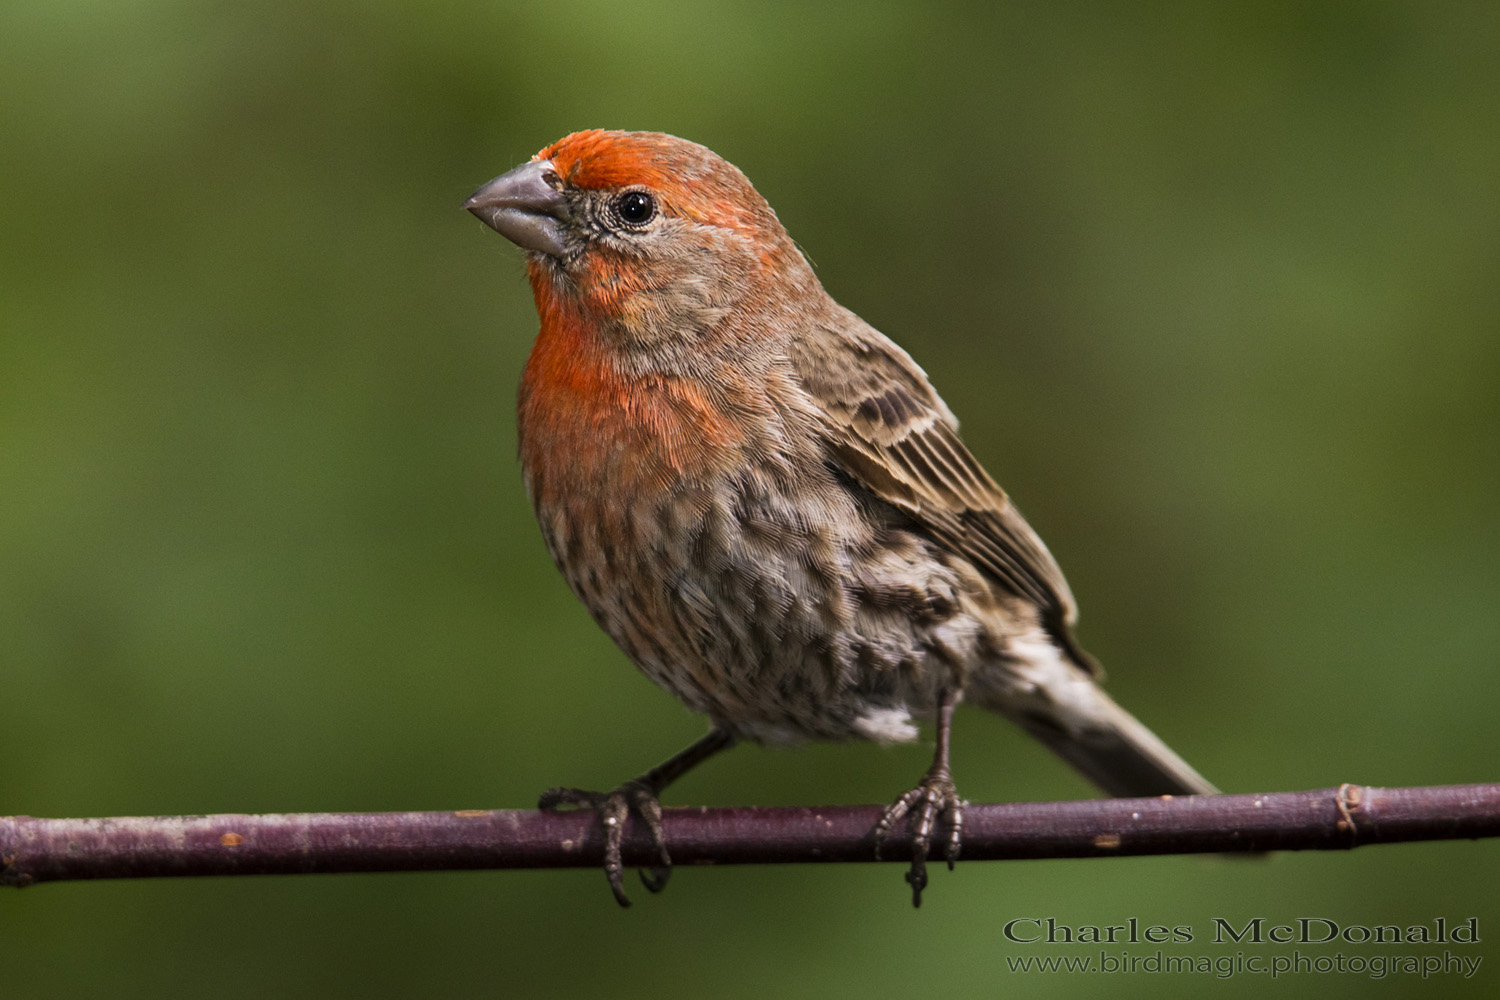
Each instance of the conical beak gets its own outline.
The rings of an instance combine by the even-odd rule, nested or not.
[[[523,248],[561,257],[565,249],[561,223],[566,211],[566,201],[553,185],[558,179],[550,160],[534,160],[526,163],[492,180],[477,190],[462,206],[500,234]]]

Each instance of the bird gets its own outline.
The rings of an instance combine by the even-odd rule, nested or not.
[[[1008,717],[1112,796],[1214,794],[1215,787],[1102,690],[1100,666],[1073,638],[1078,607],[1056,560],[960,437],[958,420],[909,353],[832,298],[771,207],[739,169],[703,145],[665,133],[593,129],[571,133],[479,188],[462,207],[523,250],[540,326],[518,392],[519,451],[525,486],[551,558],[592,617],[646,676],[709,720],[709,733],[662,764],[606,793],[558,786],[542,794],[540,808],[593,808],[604,826],[606,877],[616,900],[626,907],[621,844],[632,814],[647,824],[656,860],[639,874],[648,889],[659,892],[671,871],[659,796],[681,774],[739,742],[788,746],[812,740],[906,742],[919,737],[918,721],[935,725],[935,757],[920,781],[884,809],[873,832],[877,851],[903,825],[911,840],[911,902],[920,907],[934,851],[952,868],[961,851],[963,808],[952,774],[950,740],[955,707],[965,701]]]

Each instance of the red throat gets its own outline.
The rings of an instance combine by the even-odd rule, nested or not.
[[[670,489],[699,474],[726,467],[736,461],[744,436],[710,403],[705,385],[684,376],[631,372],[621,365],[601,334],[599,322],[557,290],[535,264],[531,274],[541,326],[523,375],[519,403],[520,454],[537,505],[562,502],[585,495],[652,493]]]

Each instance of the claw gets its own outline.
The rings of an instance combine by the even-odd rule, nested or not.
[[[910,814],[911,838],[911,866],[905,877],[913,892],[913,907],[920,907],[922,894],[928,884],[927,865],[934,830],[940,815],[949,832],[942,855],[951,870],[959,856],[961,847],[962,813],[966,803],[959,798],[950,775],[944,770],[935,769],[927,773],[920,785],[902,795],[883,812],[875,828],[875,857],[879,859],[881,848],[894,827]]]
[[[671,873],[671,868],[666,866],[654,866],[648,869],[643,868],[638,871],[642,884],[652,893],[659,893],[664,890]]]
[[[643,883],[652,893],[661,891],[668,881],[672,862],[665,843],[661,806],[658,799],[659,793],[680,776],[709,757],[734,745],[735,737],[727,730],[715,726],[702,738],[645,774],[607,793],[557,787],[550,789],[541,796],[538,807],[548,811],[564,804],[591,809],[599,816],[605,831],[605,871],[614,897],[621,906],[629,907],[630,902],[624,891],[622,848],[624,832],[631,811],[636,812],[647,826],[658,856],[657,863],[639,872]]]
[[[613,895],[620,906],[628,908],[632,904],[624,890],[622,848],[625,828],[631,812],[635,812],[646,824],[658,853],[660,864],[640,872],[644,886],[651,892],[661,892],[670,876],[671,859],[665,844],[661,808],[655,793],[640,780],[632,780],[607,793],[560,787],[550,788],[540,797],[538,808],[553,811],[561,805],[592,809],[599,817],[605,833],[604,870]]]

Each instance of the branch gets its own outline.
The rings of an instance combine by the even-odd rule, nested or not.
[[[591,813],[518,810],[465,810],[453,812],[293,814],[71,819],[0,817],[0,884],[18,887],[46,881],[102,878],[520,868],[590,867],[602,865],[603,836]],[[1500,836],[1500,783],[1391,789],[1346,784],[1334,789],[1254,795],[1102,800],[969,806],[964,816],[964,860],[1100,857],[1158,854],[1348,849],[1369,844]],[[725,864],[876,861],[872,834],[881,806],[843,806],[818,808],[679,808],[664,811],[665,832],[674,860],[680,864]],[[632,823],[623,849],[627,865],[650,865],[655,858],[640,823]],[[893,838],[880,860],[908,860],[907,841]]]

